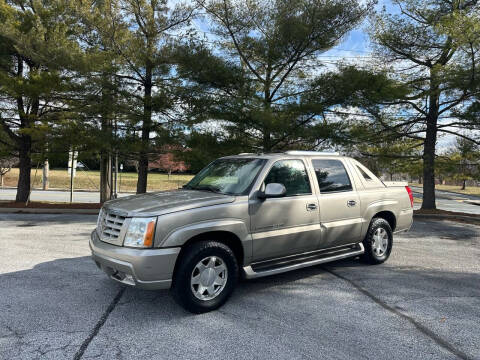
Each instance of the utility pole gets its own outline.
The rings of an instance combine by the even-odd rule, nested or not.
[[[74,202],[73,201],[74,178],[76,170],[77,162],[77,157],[78,153],[73,149],[73,146],[69,152],[68,171],[70,175],[70,203]]]
[[[49,186],[49,163],[48,158],[46,158],[44,164],[43,168],[42,185],[42,189],[44,190],[48,190]]]

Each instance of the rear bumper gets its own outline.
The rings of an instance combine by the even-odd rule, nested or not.
[[[136,249],[117,246],[106,243],[99,240],[97,233],[92,231],[90,241],[90,248],[92,253],[92,257],[98,267],[101,269],[112,279],[127,285],[149,290],[164,289],[170,289],[175,263],[181,248],[155,249]]]

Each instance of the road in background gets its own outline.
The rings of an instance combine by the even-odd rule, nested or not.
[[[480,214],[480,205],[476,205],[469,202],[480,201],[479,197],[471,195],[458,194],[442,191],[436,191],[437,197],[437,209],[474,214]],[[31,201],[62,202],[69,202],[70,194],[68,191],[60,191],[50,190],[46,191],[38,190],[33,190],[31,196]],[[100,196],[99,192],[86,192],[74,192],[73,200],[77,203],[98,203]],[[0,200],[14,200],[16,195],[16,189],[11,188],[9,189],[0,189]],[[412,187],[414,197],[421,200],[422,198],[422,189],[418,187]],[[122,193],[117,195],[121,197],[132,195],[131,193]],[[421,204],[417,202],[413,205],[415,209],[419,209]]]
[[[70,191],[61,191],[49,190],[45,191],[41,190],[35,190],[31,192],[30,201],[58,202],[70,202]],[[95,192],[79,191],[74,193],[73,198],[73,202],[78,203],[98,203],[100,200],[100,192]],[[0,189],[0,200],[15,200],[16,194],[16,190],[14,187],[9,189]],[[120,193],[117,197],[122,197],[132,195],[132,193]]]
[[[0,358],[11,359],[118,359],[263,359],[400,359],[480,359],[480,289],[477,284],[480,274],[480,227],[444,221],[415,221],[411,232],[396,235],[391,257],[384,265],[370,266],[355,260],[341,261],[241,283],[225,306],[217,311],[201,315],[187,313],[173,301],[168,291],[145,291],[124,287],[108,279],[91,260],[88,239],[96,220],[95,216],[75,215],[0,214],[0,310]]]
[[[480,205],[475,205],[467,202],[480,201],[480,197],[471,195],[456,194],[454,193],[442,191],[436,191],[437,197],[437,207],[442,210],[475,214],[480,214]],[[64,202],[69,202],[70,194],[68,191],[56,191],[50,190],[46,191],[38,190],[33,190],[31,196],[31,201]],[[99,192],[75,192],[73,198],[74,202],[81,203],[98,203],[100,197]],[[12,188],[8,189],[0,189],[0,200],[14,200],[16,195],[16,189]],[[413,195],[418,199],[422,199],[422,189],[418,187],[412,187]],[[131,195],[133,193],[122,193],[117,196],[121,197]],[[416,202],[414,206],[415,209],[419,209],[421,204]]]
[[[451,192],[445,191],[436,190],[436,204],[438,209],[449,211],[480,215],[480,197],[473,195],[459,194]],[[421,200],[423,196],[423,189],[420,187],[413,186],[411,187],[414,197]],[[414,207],[416,209],[420,209],[421,203],[415,202]]]

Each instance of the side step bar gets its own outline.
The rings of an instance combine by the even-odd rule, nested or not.
[[[327,252],[322,252],[315,256],[309,256],[297,258],[297,260],[287,261],[281,261],[284,259],[280,259],[276,264],[275,261],[268,261],[269,265],[265,266],[260,263],[250,265],[242,268],[244,269],[246,279],[250,279],[273,275],[282,273],[306,267],[312,266],[337,260],[343,259],[360,255],[364,253],[364,247],[361,242],[353,247],[338,249]]]

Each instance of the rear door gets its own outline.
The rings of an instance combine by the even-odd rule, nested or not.
[[[249,210],[251,218],[251,227],[253,242],[253,260],[260,260],[289,255],[317,249],[320,238],[319,213],[318,198],[314,193],[310,177],[303,160],[297,159],[277,160],[269,170],[263,181],[262,186],[266,186],[269,183],[280,183],[284,185],[287,191],[286,196],[281,198],[269,198],[262,200],[253,195],[249,202]]]
[[[354,184],[343,159],[318,159],[312,158],[312,165],[314,169],[319,190],[318,198],[320,209],[320,221],[322,232],[319,248],[326,248],[344,245],[359,242],[361,241],[362,222],[360,200]]]

